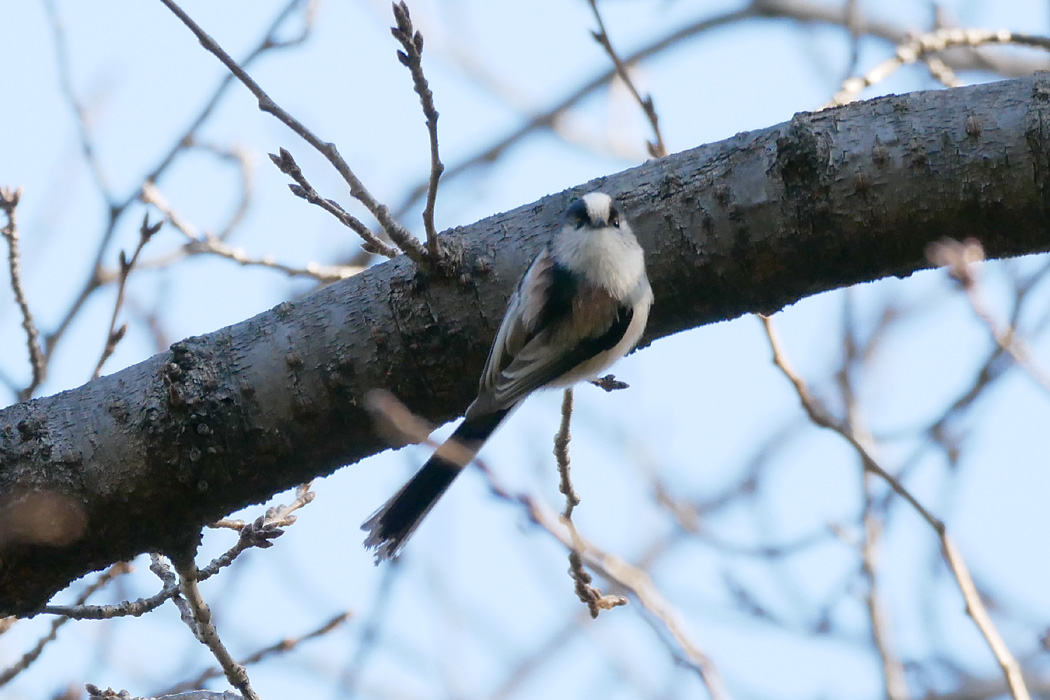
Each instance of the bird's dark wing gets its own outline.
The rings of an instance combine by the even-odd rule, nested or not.
[[[479,382],[479,393],[483,395],[492,390],[498,381],[501,373],[529,341],[534,337],[543,308],[535,302],[546,298],[548,289],[552,283],[554,262],[550,254],[549,248],[545,248],[536,258],[521,279],[515,292],[511,297],[491,348]]]
[[[598,329],[597,334],[580,336],[560,324],[551,325],[539,330],[502,371],[492,389],[493,405],[504,407],[514,405],[530,393],[557,380],[579,365],[616,346],[626,333],[633,317],[633,308],[613,301],[614,306],[608,309],[608,321],[594,328]],[[550,347],[563,347],[566,351],[559,353],[551,352]]]
[[[603,289],[581,280],[566,268],[554,262],[548,248],[539,254],[523,277],[510,301],[490,351],[479,385],[479,401],[489,410],[509,408],[537,389],[555,381],[580,364],[613,347],[624,337],[633,317],[633,309],[621,303]],[[563,353],[551,353],[550,347],[565,348]]]

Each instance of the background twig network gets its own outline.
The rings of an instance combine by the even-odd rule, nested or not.
[[[665,339],[628,358],[598,385],[530,399],[429,519],[398,562],[376,571],[356,527],[425,456],[431,426],[391,395],[371,397],[376,427],[395,445],[425,443],[381,456],[213,523],[193,558],[187,548],[115,564],[78,582],[29,619],[1,619],[0,683],[9,697],[465,697],[674,697],[1025,698],[1047,696],[1047,545],[1038,524],[1044,507],[1050,308],[1045,257],[993,262],[966,230],[927,248],[929,262],[948,269],[820,295],[759,323],[749,317]],[[498,230],[487,258],[463,260],[453,237],[436,233],[664,155],[790,119],[793,113],[891,93],[956,86],[1050,68],[1044,6],[1037,3],[884,3],[757,0],[720,14],[684,3],[397,3],[278,2],[189,8],[167,0],[120,9],[51,0],[6,8],[20,66],[5,81],[5,173],[0,205],[5,270],[0,310],[0,389],[4,405],[51,394],[166,350],[171,341],[212,331],[403,254],[419,267],[409,288],[389,289],[390,299],[463,285],[498,268]],[[14,536],[62,542],[85,525],[60,494],[26,493],[0,507],[20,517],[0,520],[0,549]],[[258,401],[294,400],[299,421],[313,419],[293,338],[277,384],[243,388]],[[428,318],[398,317],[401,332],[422,347],[465,347],[434,304]],[[390,385],[441,391],[452,380],[421,350]],[[957,113],[944,124],[980,149],[988,123]],[[821,192],[800,173],[797,201],[819,221]],[[30,418],[2,439],[25,450],[43,430]],[[937,182],[921,143],[903,148],[910,168]],[[369,317],[353,319],[381,355],[385,342]],[[856,177],[858,217],[875,180]],[[737,228],[738,246],[758,245],[764,232]],[[716,204],[732,219],[738,202],[727,187]],[[876,166],[893,145],[882,132],[870,158]],[[49,458],[57,470],[78,462],[59,446]],[[229,487],[219,480],[195,484],[201,494]],[[974,182],[975,218],[988,206]],[[669,304],[677,290],[657,289],[657,303]],[[1045,119],[1033,101],[1030,134]]]

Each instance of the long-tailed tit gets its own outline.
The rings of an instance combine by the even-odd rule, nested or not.
[[[653,297],[645,268],[643,251],[610,195],[595,191],[572,203],[560,228],[524,274],[510,300],[480,379],[478,396],[468,408],[462,423],[407,484],[361,526],[368,534],[364,546],[377,549],[376,562],[395,556],[431,508],[500,424],[531,392],[544,387],[563,387],[594,378],[633,348],[644,331]]]

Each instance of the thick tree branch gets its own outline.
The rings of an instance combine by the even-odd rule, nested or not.
[[[73,390],[0,411],[0,613],[34,611],[73,578],[144,551],[178,552],[198,537],[200,527],[236,509],[387,448],[362,405],[367,390],[383,388],[398,396],[413,412],[435,421],[449,420],[466,408],[511,287],[574,195],[600,188],[620,197],[645,248],[656,299],[646,340],[749,312],[772,312],[809,294],[926,267],[925,246],[943,238],[978,238],[990,258],[1050,250],[1050,77],[1040,76],[973,87],[884,98],[797,117],[789,122],[660,159],[454,231],[448,260],[462,264],[459,281],[426,277],[403,256],[226,329],[176,343],[168,352]]]

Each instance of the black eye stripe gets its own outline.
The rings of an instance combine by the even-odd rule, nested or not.
[[[565,216],[565,224],[577,230],[587,227],[602,227],[606,226],[620,228],[623,220],[617,207],[611,202],[606,212],[597,212],[600,218],[596,220],[592,218],[586,203],[583,199],[576,199],[570,205]]]
[[[587,211],[586,204],[581,198],[573,202],[568,209],[566,216],[566,222],[571,225],[577,230],[589,223],[589,216]]]

